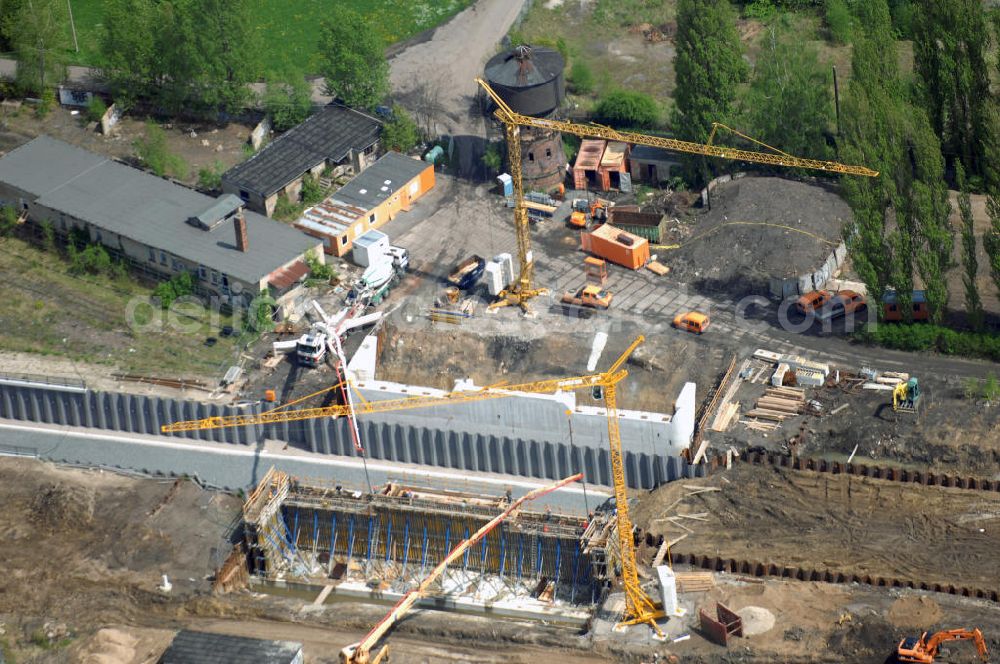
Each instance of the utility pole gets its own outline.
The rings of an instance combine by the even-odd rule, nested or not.
[[[75,50],[78,54],[79,50],[79,46],[78,42],[77,33],[75,29],[75,24],[71,4],[71,0],[67,0],[67,4],[70,22],[74,45]]]
[[[838,138],[841,134],[841,119],[840,104],[838,80],[836,66],[832,67],[835,98],[835,103],[837,127],[837,132]]]

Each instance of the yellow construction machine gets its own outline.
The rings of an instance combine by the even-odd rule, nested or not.
[[[851,175],[875,177],[879,172],[860,166],[852,166],[834,162],[795,157],[751,138],[720,123],[714,123],[707,145],[633,132],[621,132],[608,127],[594,124],[586,125],[566,121],[538,118],[516,113],[484,79],[476,78],[477,82],[497,106],[494,115],[504,126],[514,195],[514,220],[519,266],[519,272],[516,281],[498,295],[498,300],[490,305],[491,309],[505,306],[518,305],[527,313],[530,299],[547,293],[548,289],[535,287],[533,280],[534,261],[531,249],[529,220],[523,190],[520,127],[532,127],[587,138],[596,138],[636,145],[642,145],[702,156],[757,163],[780,167],[799,168]],[[765,152],[738,149],[712,144],[720,127],[769,151]]]
[[[291,407],[319,394],[349,387],[342,383],[259,414],[220,416],[197,420],[175,422],[161,427],[162,432],[169,433],[252,425],[292,422],[318,418],[352,416],[469,402],[506,397],[518,392],[541,393],[585,390],[600,391],[605,403],[616,512],[616,526],[621,561],[621,578],[626,597],[626,606],[621,625],[648,624],[659,637],[663,635],[655,620],[663,615],[639,583],[633,538],[633,527],[629,514],[627,488],[617,406],[617,386],[629,375],[624,365],[633,352],[645,339],[639,335],[605,372],[569,378],[544,380],[521,384],[486,387],[478,390],[452,392],[444,396],[421,396],[398,399],[367,401],[354,405],[333,405],[320,407],[292,409]]]

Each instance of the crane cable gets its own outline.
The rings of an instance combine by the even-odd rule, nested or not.
[[[681,244],[664,245],[660,244],[656,245],[650,245],[651,249],[660,250],[673,250],[680,249],[695,241],[702,239],[716,232],[724,227],[731,226],[761,226],[778,228],[799,233],[806,235],[831,246],[837,246],[839,243],[829,240],[809,231],[786,225],[767,222],[755,222],[734,221],[730,222],[725,222],[701,234],[691,238]]]

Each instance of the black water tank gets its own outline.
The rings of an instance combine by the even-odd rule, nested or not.
[[[543,47],[518,46],[495,56],[489,60],[485,68],[485,77],[488,83],[513,110],[524,115],[545,116],[553,112],[562,102],[565,96],[565,85],[564,76],[565,60],[558,51]]]

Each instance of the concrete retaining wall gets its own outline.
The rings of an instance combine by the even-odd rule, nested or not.
[[[822,289],[844,262],[847,256],[847,247],[842,241],[827,257],[823,263],[813,272],[783,279],[775,278],[770,279],[769,291],[772,296],[781,299],[796,297],[814,290]]]
[[[513,475],[522,477],[558,479],[583,469],[588,483],[612,485],[607,446],[571,445],[568,441],[538,440],[511,434],[446,430],[412,418],[382,414],[379,420],[359,420],[359,427],[369,458],[437,467]],[[113,392],[100,392],[53,386],[42,387],[0,382],[0,418],[144,434],[158,434],[160,425],[168,422],[260,411],[258,403],[241,408]],[[187,432],[176,436],[241,445],[255,445],[265,439],[276,439],[316,453],[356,457],[347,420],[334,420],[313,420],[275,425]],[[674,479],[704,475],[704,467],[690,467],[681,457],[629,450],[626,444],[625,463],[629,487],[649,489]],[[151,459],[139,469],[156,470],[156,459]]]

